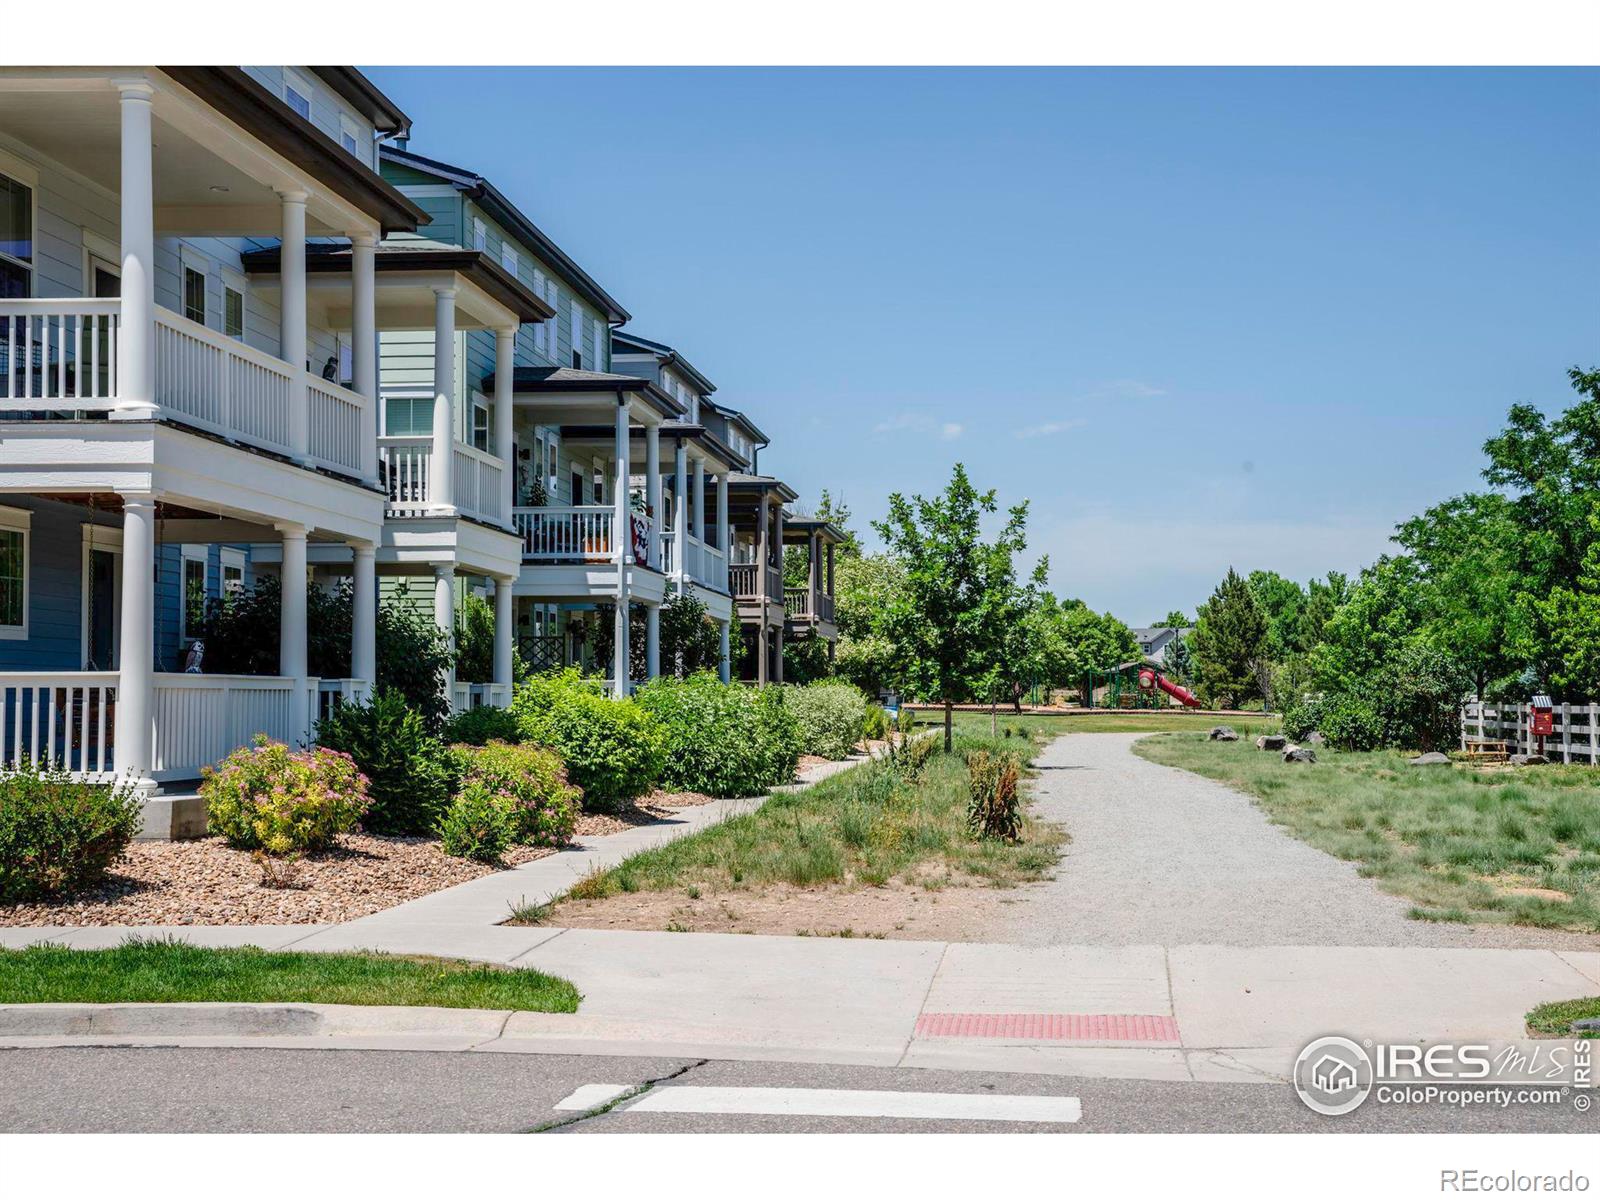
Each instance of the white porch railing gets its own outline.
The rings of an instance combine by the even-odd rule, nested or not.
[[[313,720],[320,721],[328,719],[342,704],[365,701],[370,694],[371,688],[367,681],[347,678],[324,678],[317,680],[317,702]]]
[[[319,464],[335,470],[365,475],[362,441],[363,431],[362,415],[367,401],[357,393],[338,384],[308,374],[310,411],[309,418],[311,456]]]
[[[73,298],[56,300],[0,299],[0,411],[108,411],[116,398],[116,358],[120,300]]]
[[[52,763],[86,779],[102,780],[114,777],[115,696],[119,678],[118,672],[84,672],[42,673],[28,672],[0,675],[0,768],[13,769],[27,762]]]
[[[1543,739],[1544,752],[1552,761],[1581,762],[1600,767],[1600,703],[1578,704],[1563,703],[1555,707],[1552,733]],[[1518,753],[1538,752],[1540,739],[1532,733],[1531,706],[1527,704],[1490,704],[1469,701],[1462,709],[1462,748],[1466,749],[1470,739],[1501,739],[1515,747]]]
[[[431,478],[432,438],[427,436],[387,436],[378,438],[379,472],[388,494],[388,508],[391,516],[424,516],[429,509]]]
[[[291,454],[293,374],[289,364],[160,307],[156,311],[155,352],[156,400],[167,415],[179,416],[187,423],[282,454]]]
[[[512,696],[512,684],[456,682],[452,688],[452,712],[458,713],[485,706],[509,708]]]
[[[513,509],[514,526],[523,539],[524,557],[526,561],[615,561],[615,548],[612,535],[615,512],[612,506],[548,506]]]
[[[725,593],[728,589],[728,568],[725,553],[714,547],[705,546],[703,556],[705,567],[704,583]]]
[[[458,512],[497,524],[505,523],[503,480],[505,467],[500,457],[458,441],[454,445],[452,490],[454,494],[453,500]]]
[[[675,530],[663,530],[660,535],[660,569],[662,573],[670,576],[676,574],[677,568],[677,551]]]
[[[152,776],[158,780],[199,778],[201,767],[213,765],[237,747],[249,745],[258,732],[295,747],[307,739],[309,718],[316,711],[318,680],[312,678],[296,680],[284,677],[157,673],[154,678],[154,736]]]

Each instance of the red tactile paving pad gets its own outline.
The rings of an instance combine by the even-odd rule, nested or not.
[[[980,1014],[974,1013],[925,1013],[918,1017],[916,1032],[920,1037],[999,1038],[1026,1040],[1179,1042],[1179,1033],[1175,1019],[1170,1016],[1131,1014],[1019,1013]]]

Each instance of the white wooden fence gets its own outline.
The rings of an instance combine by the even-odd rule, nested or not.
[[[1544,753],[1551,761],[1574,762],[1600,766],[1600,704],[1563,704],[1555,705],[1552,733],[1544,738]],[[1531,733],[1531,706],[1527,704],[1490,704],[1470,701],[1462,709],[1462,745],[1464,750],[1471,738],[1501,739],[1512,745],[1517,753],[1538,753],[1540,739]]]

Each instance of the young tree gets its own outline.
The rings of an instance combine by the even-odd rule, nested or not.
[[[896,655],[905,679],[918,693],[942,700],[945,710],[945,750],[952,749],[953,704],[970,699],[988,682],[1006,647],[1007,622],[1014,619],[1015,555],[1025,548],[1026,501],[1010,509],[1005,525],[993,541],[983,540],[981,518],[998,510],[994,490],[980,493],[972,485],[962,464],[957,463],[944,493],[933,497],[890,495],[887,519],[873,524],[906,576],[885,617],[885,629],[896,645]]]
[[[1184,686],[1189,686],[1193,678],[1193,657],[1189,645],[1189,639],[1183,636],[1176,636],[1168,642],[1163,653],[1163,673],[1172,680]]]
[[[1251,699],[1264,695],[1261,675],[1267,636],[1267,621],[1256,604],[1246,581],[1231,568],[1210,598],[1199,609],[1192,647],[1198,686],[1210,702],[1226,701],[1229,707],[1237,707]]]

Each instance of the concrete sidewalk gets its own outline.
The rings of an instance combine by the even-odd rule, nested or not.
[[[1529,950],[1350,947],[1044,947],[430,924],[388,927],[337,941],[393,951],[451,954],[547,971],[571,979],[585,995],[578,1014],[413,1014],[374,1009],[370,1030],[346,1013],[332,1028],[294,1033],[220,1032],[210,1017],[186,1032],[183,1021],[146,1032],[48,1033],[14,1015],[29,1006],[0,1010],[0,1045],[151,1042],[188,1045],[264,1045],[684,1056],[1219,1082],[1286,1078],[1299,1048],[1316,1036],[1335,1032],[1365,1039],[1518,1041],[1524,1013],[1539,1002],[1600,993],[1600,953]],[[208,944],[256,944],[331,949],[323,931],[272,929],[147,929],[0,930],[0,945],[55,939],[79,948],[115,944],[130,934],[160,932]]]

